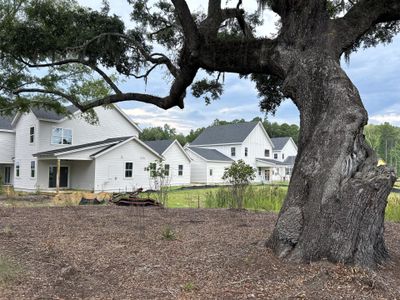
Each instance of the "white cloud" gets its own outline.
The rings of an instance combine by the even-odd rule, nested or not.
[[[388,113],[386,114],[378,114],[370,116],[370,119],[371,123],[383,124],[381,123],[387,122],[396,125],[400,125],[400,113]]]

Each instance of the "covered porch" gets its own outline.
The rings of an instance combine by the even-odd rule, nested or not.
[[[265,159],[256,159],[256,164],[257,172],[256,179],[254,179],[258,182],[265,183],[270,183],[275,180],[276,163],[271,160]]]
[[[39,191],[47,191],[58,192],[61,190],[80,190],[93,191],[94,189],[95,175],[95,164],[94,160],[74,159],[66,159],[62,157],[57,157],[55,158],[39,158],[37,164],[37,186]]]

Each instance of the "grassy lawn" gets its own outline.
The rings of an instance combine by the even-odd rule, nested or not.
[[[20,271],[20,269],[17,265],[7,258],[3,256],[0,256],[0,285],[3,285],[8,283],[15,279]]]

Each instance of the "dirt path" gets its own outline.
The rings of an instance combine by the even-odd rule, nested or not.
[[[263,241],[273,228],[276,216],[268,213],[236,212],[226,210],[162,209],[154,208],[144,209],[101,206],[103,207],[0,208],[0,256],[5,256],[18,263],[22,270],[16,280],[0,287],[0,299],[7,299],[253,299],[285,299],[289,298],[318,299],[400,299],[400,224],[387,224],[387,242],[392,255],[392,261],[377,271],[370,273],[325,262],[313,263],[305,265],[283,263],[263,246]],[[164,239],[168,227],[175,232],[175,240]]]

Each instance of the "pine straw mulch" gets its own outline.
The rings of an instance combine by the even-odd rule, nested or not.
[[[262,244],[266,237],[270,234],[277,216],[270,213],[240,212],[225,210],[140,208],[107,206],[95,207],[70,207],[23,208],[0,208],[0,256],[6,257],[18,265],[19,272],[15,280],[0,283],[0,299],[253,299],[400,299],[400,224],[387,223],[386,238],[392,257],[392,261],[374,272],[322,262],[307,264],[289,264],[278,259]],[[173,241],[173,234],[167,235],[169,227],[176,236]]]

